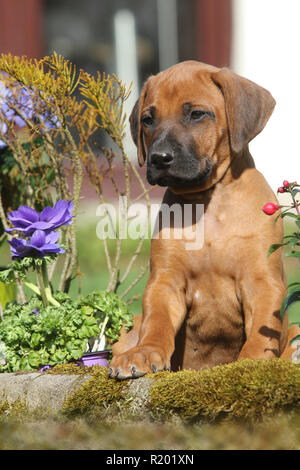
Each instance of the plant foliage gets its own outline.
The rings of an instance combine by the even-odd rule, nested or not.
[[[285,180],[283,187],[279,188],[278,192],[290,193],[289,194],[292,200],[290,206],[280,206],[284,208],[276,218],[275,223],[279,217],[284,218],[289,217],[294,221],[296,230],[292,233],[283,237],[282,243],[271,245],[268,252],[268,256],[281,247],[285,247],[285,257],[300,259],[300,203],[297,199],[297,197],[300,192],[300,185],[296,182],[290,183]],[[300,279],[299,281],[288,284],[287,293],[282,303],[280,314],[282,319],[286,313],[289,307],[294,304],[297,309],[297,320],[289,323],[300,326]],[[300,342],[300,335],[296,335],[292,340],[291,343],[296,342]]]
[[[125,85],[117,76],[98,72],[96,77],[76,68],[70,61],[55,53],[40,60],[32,59],[4,54],[0,55],[0,86],[4,83],[5,95],[5,106],[0,106],[0,140],[5,146],[0,152],[0,244],[7,235],[4,230],[11,226],[7,217],[9,210],[15,210],[22,204],[39,211],[47,205],[53,206],[55,201],[63,199],[74,203],[74,216],[77,215],[81,195],[84,170],[99,197],[100,203],[105,203],[103,187],[103,178],[110,178],[117,195],[125,194],[130,205],[130,179],[133,175],[137,179],[143,193],[149,203],[147,191],[142,180],[126,154],[123,144],[126,118],[124,104],[130,93],[131,84]],[[76,223],[63,229],[63,242],[66,247],[64,266],[60,271],[59,289],[68,292],[72,281],[79,273],[76,237]],[[125,280],[130,270],[120,280],[121,239],[116,238],[116,255],[113,259],[104,239],[106,257],[110,276],[107,290],[114,292]],[[123,170],[125,192],[116,181],[113,171],[114,163],[119,157]],[[99,132],[107,134],[118,148],[114,151],[98,146]],[[22,123],[22,132],[17,132],[15,119]]]
[[[87,297],[76,301],[72,300],[67,294],[56,294],[55,298],[60,303],[59,307],[50,305],[45,308],[39,296],[33,295],[26,305],[21,305],[16,302],[9,303],[4,312],[4,318],[0,325],[0,343],[3,347],[2,356],[6,359],[0,363],[0,371],[13,372],[19,370],[35,370],[44,365],[53,365],[79,359],[86,350],[88,341],[99,334],[105,318],[109,317],[108,327],[105,334],[110,342],[116,341],[121,327],[124,321],[128,329],[132,324],[132,317],[125,303],[119,300],[116,294],[98,291],[91,294]]]

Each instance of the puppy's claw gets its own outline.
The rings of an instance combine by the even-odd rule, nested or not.
[[[143,372],[135,371],[133,378],[138,378],[144,376],[146,373],[147,372]]]

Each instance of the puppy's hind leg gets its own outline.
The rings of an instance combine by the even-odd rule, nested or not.
[[[124,326],[121,328],[119,340],[111,346],[113,356],[117,356],[124,353],[137,345],[139,338],[139,333],[142,319],[142,315],[140,314],[133,317],[133,326],[128,332]]]

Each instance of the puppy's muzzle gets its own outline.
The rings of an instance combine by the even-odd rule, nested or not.
[[[170,153],[160,152],[152,152],[150,156],[150,162],[156,169],[160,169],[161,170],[169,168],[171,166],[174,159],[172,155]]]

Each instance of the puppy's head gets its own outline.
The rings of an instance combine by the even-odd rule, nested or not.
[[[147,178],[150,184],[170,187],[174,190],[182,192],[207,189],[219,179],[221,170],[233,154],[240,154],[251,140],[263,129],[275,106],[275,101],[267,90],[239,76],[228,69],[220,69],[194,61],[188,61],[176,65],[148,79],[144,85],[140,98],[135,105],[130,116],[131,133],[138,150],[138,159],[141,167],[147,159]]]

